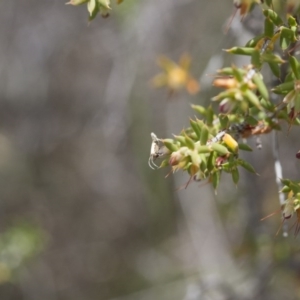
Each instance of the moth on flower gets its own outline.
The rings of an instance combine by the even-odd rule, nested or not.
[[[152,142],[150,150],[150,155],[148,161],[148,163],[149,167],[153,169],[158,168],[158,167],[154,162],[155,159],[162,156],[166,153],[165,148],[162,144],[161,139],[157,138],[157,136],[152,132],[151,134]]]

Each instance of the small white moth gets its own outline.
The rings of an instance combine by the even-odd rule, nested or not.
[[[158,167],[154,162],[155,159],[163,155],[164,155],[164,151],[162,151],[161,140],[152,132],[151,134],[152,142],[150,150],[150,155],[148,161],[148,163],[149,167],[153,169],[158,168]]]

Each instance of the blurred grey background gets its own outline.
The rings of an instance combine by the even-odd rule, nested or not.
[[[152,171],[147,164],[151,141],[150,132],[155,132],[160,137],[170,137],[189,125],[189,117],[196,115],[190,107],[191,103],[207,105],[215,92],[211,87],[211,76],[219,67],[232,64],[232,57],[224,55],[222,49],[244,44],[251,34],[236,18],[229,33],[225,36],[223,29],[233,11],[232,1],[178,0],[125,0],[121,6],[114,6],[109,19],[97,18],[88,25],[86,6],[75,7],[66,6],[63,0],[33,1],[1,0],[0,5],[0,254],[0,300],[115,300],[300,299],[299,239],[274,237],[281,220],[279,214],[263,222],[261,218],[279,208],[269,136],[263,138],[263,149],[243,156],[254,165],[260,176],[256,176],[242,172],[238,190],[225,175],[217,196],[209,185],[193,183],[185,190],[175,191],[188,180],[186,174],[179,173],[165,178],[169,169]],[[164,54],[177,62],[185,51],[193,57],[191,73],[201,82],[201,92],[193,97],[182,91],[170,98],[167,91],[152,88],[150,81],[160,71],[156,63],[157,56]],[[293,129],[288,137],[286,130],[279,136],[285,177],[296,179],[299,172],[293,155],[298,151],[297,130]],[[248,63],[248,59],[235,62],[240,66]]]

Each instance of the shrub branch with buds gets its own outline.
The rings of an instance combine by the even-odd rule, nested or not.
[[[281,17],[278,11],[273,10],[273,0],[233,0],[235,9],[240,12],[240,16],[244,18],[255,6],[259,5],[264,19],[262,32],[248,41],[245,46],[235,47],[225,50],[228,54],[249,56],[249,65],[242,68],[234,65],[218,70],[212,85],[223,90],[211,100],[219,103],[219,111],[215,112],[210,105],[206,108],[199,105],[192,105],[193,109],[199,114],[199,118],[190,119],[190,126],[171,139],[162,139],[151,133],[152,141],[150,156],[148,162],[151,169],[156,169],[155,158],[164,158],[159,168],[169,166],[173,172],[181,170],[189,174],[190,179],[199,180],[207,179],[217,189],[223,172],[230,173],[235,184],[239,182],[239,166],[251,172],[256,173],[253,167],[247,162],[239,157],[240,151],[253,151],[244,141],[251,136],[257,137],[257,146],[261,147],[259,136],[275,130],[280,130],[284,121],[290,126],[300,125],[300,62],[296,56],[297,50],[300,45],[299,39],[300,27],[300,5],[299,1],[282,1],[280,11],[286,11],[286,16]],[[171,94],[185,88],[191,94],[197,93],[199,89],[199,84],[189,72],[190,58],[186,53],[180,59],[178,64],[166,57],[161,57],[158,62],[163,71],[152,80],[154,86],[167,88]],[[285,179],[277,180],[277,185],[284,188],[279,192],[287,194],[285,201],[281,201],[283,221],[290,218],[295,212],[297,216],[296,235],[300,229],[300,183]],[[99,13],[105,18],[109,15],[111,0],[71,0],[67,3],[76,6],[86,4],[89,14],[89,20],[93,20]],[[267,86],[261,72],[263,65],[267,65],[274,76],[278,84],[273,86]],[[271,100],[275,95],[282,101],[278,104]],[[281,170],[275,161],[275,170]],[[300,150],[295,156],[300,159]],[[117,0],[118,5],[123,1]],[[283,75],[282,70],[287,70]],[[281,55],[275,54],[279,51]]]
[[[273,10],[272,1],[239,1],[234,1],[235,8],[240,9],[241,17],[253,9],[254,5],[260,5],[264,19],[264,29],[262,33],[254,37],[242,47],[234,47],[224,51],[236,55],[250,56],[248,66],[241,68],[233,65],[217,71],[213,85],[223,90],[211,100],[219,103],[219,111],[215,112],[210,105],[208,108],[198,105],[191,106],[201,117],[190,120],[190,126],[177,135],[172,139],[159,139],[161,144],[158,148],[161,154],[154,157],[165,156],[160,167],[170,166],[173,172],[180,170],[188,173],[190,179],[199,180],[207,179],[213,186],[215,190],[218,186],[223,172],[230,173],[235,184],[239,182],[239,166],[253,173],[256,173],[253,167],[247,162],[239,157],[240,151],[252,151],[251,147],[244,143],[245,139],[253,136],[258,137],[262,134],[267,134],[274,130],[280,130],[282,125],[285,121],[290,126],[300,124],[300,64],[296,56],[296,49],[300,46],[299,37],[300,28],[299,24],[300,4],[286,4],[287,14],[285,19],[281,18],[277,12]],[[300,183],[282,179],[285,188],[280,192],[288,193],[282,208],[283,221],[288,220],[295,212],[297,217],[296,234],[300,231]],[[261,72],[263,65],[267,65],[279,84],[267,87]],[[279,105],[271,100],[276,95],[282,98]],[[282,74],[283,65],[287,70],[286,74]],[[281,56],[275,54],[275,50],[282,52]],[[259,138],[257,144],[261,147]],[[295,157],[300,157],[299,151]]]

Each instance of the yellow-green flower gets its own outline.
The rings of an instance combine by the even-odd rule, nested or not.
[[[185,88],[190,94],[196,94],[200,88],[199,84],[195,78],[189,72],[191,60],[189,55],[185,54],[181,56],[178,64],[171,60],[165,56],[161,56],[158,60],[158,65],[162,68],[163,72],[155,76],[152,80],[153,85],[156,87],[167,87],[171,94]]]

